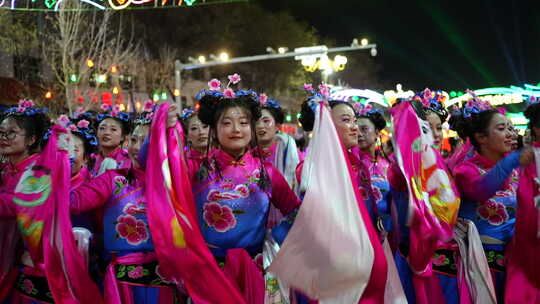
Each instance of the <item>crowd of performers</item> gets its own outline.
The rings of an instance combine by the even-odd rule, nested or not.
[[[350,303],[540,303],[540,216],[539,175],[540,164],[540,102],[530,99],[525,110],[530,135],[522,140],[505,114],[474,95],[464,104],[446,110],[442,93],[426,90],[409,99],[399,100],[385,113],[364,103],[330,99],[328,87],[305,85],[308,96],[301,106],[300,121],[304,130],[312,133],[307,152],[299,150],[293,137],[279,131],[285,117],[279,102],[263,94],[248,90],[234,90],[241,78],[237,74],[229,76],[227,86],[214,78],[197,96],[198,107],[181,111],[176,105],[146,103],[142,114],[133,115],[105,106],[100,114],[79,110],[72,114],[53,117],[27,99],[2,114],[0,121],[0,249],[0,303]],[[446,158],[441,157],[442,125],[447,121],[463,142]],[[390,130],[392,142],[381,144],[381,131]]]

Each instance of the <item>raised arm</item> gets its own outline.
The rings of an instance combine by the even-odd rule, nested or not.
[[[86,182],[70,192],[70,211],[76,214],[97,208],[105,204],[112,195],[114,190],[113,187],[113,183],[115,183],[115,177],[119,182],[125,181],[125,178],[116,171],[118,170],[109,170],[101,175]]]

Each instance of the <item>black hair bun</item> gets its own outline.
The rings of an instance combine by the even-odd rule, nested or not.
[[[301,110],[299,120],[302,125],[303,129],[308,132],[312,131],[314,126],[315,114],[311,108],[309,104],[309,100],[307,100],[303,102],[301,106]]]
[[[529,120],[529,128],[531,128],[534,126],[538,127],[538,126],[540,122],[540,103],[536,103],[528,106],[524,112],[524,116]]]

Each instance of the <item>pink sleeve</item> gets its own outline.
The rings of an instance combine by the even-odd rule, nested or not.
[[[474,186],[477,184],[479,179],[482,177],[477,167],[473,164],[469,162],[465,162],[455,167],[454,173],[455,179],[456,184],[462,196],[466,197],[470,199],[478,199],[478,193],[482,191]]]
[[[271,165],[267,164],[266,167],[269,177],[271,181],[271,195],[270,199],[273,205],[280,210],[283,215],[287,215],[300,206],[301,202],[296,195],[292,190],[285,179],[277,169]]]
[[[113,192],[113,177],[120,175],[114,170],[108,170],[103,174],[84,183],[79,187],[71,191],[70,198],[70,211],[73,213],[79,213],[94,209],[103,205],[104,205],[111,196]]]

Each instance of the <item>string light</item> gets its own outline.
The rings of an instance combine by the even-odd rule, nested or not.
[[[243,2],[246,0],[180,0],[176,1],[162,0],[157,1],[147,0],[110,0],[106,1],[100,0],[77,0],[88,5],[80,9],[80,11],[101,10],[143,9],[173,8],[180,7],[189,7],[202,5],[226,3],[239,2]],[[61,4],[64,0],[11,0],[11,4],[10,7],[0,7],[0,8],[21,11],[39,11],[43,12],[58,11],[62,9]],[[150,3],[154,3],[156,1],[157,5],[147,5]],[[0,0],[2,4],[7,0]]]

